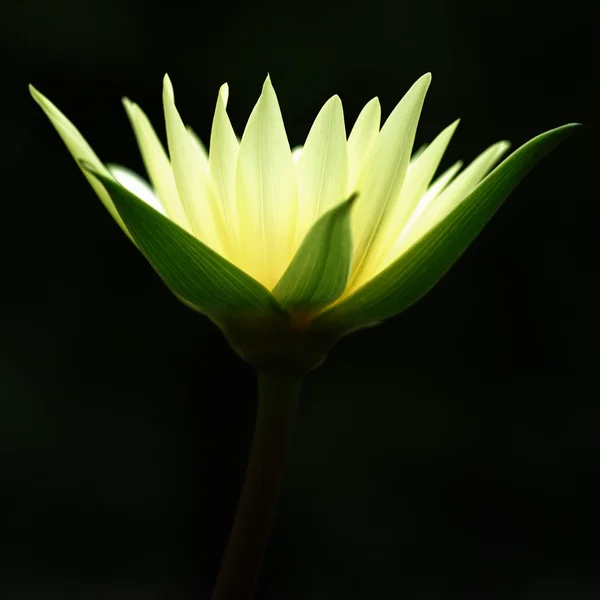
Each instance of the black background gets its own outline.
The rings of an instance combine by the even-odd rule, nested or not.
[[[455,267],[420,304],[381,326],[346,338],[307,381],[277,517],[256,598],[346,598],[575,600],[600,597],[598,504],[600,401],[597,367],[597,132],[594,121],[600,103],[596,24],[584,0],[553,4],[526,2],[305,2],[235,3],[164,1],[5,0],[0,8],[1,93],[0,336],[0,591],[3,598],[74,598],[120,600],[208,598],[232,520],[251,436],[255,406],[254,376],[209,321],[178,304],[104,210],[26,88],[31,81],[73,120],[103,159],[142,168],[120,100],[125,94],[143,107],[162,133],[161,79],[169,71],[183,116],[207,142],[218,86],[230,82],[229,113],[240,134],[267,72],[273,77],[292,146],[302,142],[319,107],[334,93],[341,94],[348,129],[364,103],[378,94],[385,118],[410,85],[426,70],[434,73],[416,141],[419,146],[460,115],[463,119],[441,167],[472,157],[496,140],[509,139],[517,146],[544,130],[577,120],[583,127],[530,174]]]

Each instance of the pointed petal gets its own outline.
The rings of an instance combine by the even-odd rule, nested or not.
[[[128,99],[123,97],[123,104],[135,135],[144,164],[153,187],[163,206],[169,218],[189,232],[191,228],[180,200],[170,162],[158,137],[148,118],[139,106]]]
[[[298,187],[298,217],[296,235],[296,246],[301,242],[310,228],[320,216],[341,202],[346,196],[348,173],[348,161],[346,137],[342,105],[338,96],[334,96],[324,104],[309,132],[296,168]]]
[[[275,310],[281,311],[272,295],[263,286],[215,252],[202,242],[150,207],[112,179],[96,172],[91,165],[83,164],[106,188],[139,248],[156,271],[171,290],[187,304],[200,311],[213,317],[243,317],[246,312],[250,315],[269,313]]]
[[[236,191],[241,245],[245,270],[271,290],[292,259],[297,213],[297,193],[295,169],[280,109],[271,81],[267,78],[258,101],[250,116],[240,144],[237,169]]]
[[[411,215],[411,220],[419,210],[423,210],[429,203],[439,196],[442,191],[446,188],[463,166],[463,161],[459,160],[450,167],[435,179],[427,189],[425,193],[420,199],[416,209]],[[405,226],[408,227],[409,223]]]
[[[209,179],[213,196],[223,216],[227,239],[225,244],[230,258],[233,262],[237,262],[240,251],[239,244],[238,221],[236,195],[236,173],[239,145],[235,134],[226,111],[226,99],[228,95],[228,87],[225,83],[219,91],[211,133],[209,163]]]
[[[357,181],[366,158],[374,140],[379,132],[381,113],[381,108],[377,96],[367,103],[360,113],[356,121],[348,138],[348,186],[347,191],[350,192],[354,190]]]
[[[364,264],[364,274],[369,273],[371,277],[382,269],[382,262],[391,250],[427,188],[435,173],[451,138],[458,124],[458,119],[445,129],[410,163],[399,195],[382,220],[381,229],[373,243]]]
[[[167,216],[163,206],[152,188],[147,181],[132,170],[120,165],[114,164],[106,164],[110,173],[118,183],[147,204],[165,216]]]
[[[215,209],[208,185],[208,180],[204,164],[205,159],[198,144],[193,139],[183,123],[175,106],[173,88],[168,76],[164,76],[163,99],[168,145],[172,168],[180,198],[191,226],[192,233],[217,252],[223,252],[222,243],[223,227],[221,217]]]
[[[408,221],[404,227],[405,231],[409,229],[433,200],[435,200],[453,179],[463,166],[463,161],[458,161],[436,178],[419,200],[417,206],[410,216]]]
[[[393,111],[374,141],[356,186],[356,190],[361,194],[362,201],[357,205],[353,215],[354,261],[350,287],[354,288],[370,278],[370,273],[364,271],[365,260],[377,236],[380,226],[390,207],[398,197],[403,184],[411,153],[418,121],[424,100],[431,78],[431,74],[426,74],[415,83]]]
[[[80,167],[79,161],[84,160],[90,163],[100,173],[106,176],[110,176],[109,172],[77,129],[53,103],[30,84],[29,89],[34,100],[44,112],[67,147],[69,151]],[[84,169],[80,169],[106,208],[122,229],[129,235],[128,231],[110,197],[102,185]]]
[[[352,245],[350,219],[350,211],[358,194],[354,194],[350,198],[323,214],[306,235],[289,266],[273,290],[273,294],[284,308],[297,308],[308,312],[325,306],[335,301],[345,290],[350,270],[352,255]]]
[[[458,205],[394,262],[353,294],[320,315],[317,321],[344,324],[350,329],[356,329],[394,315],[406,309],[424,295],[442,276],[460,256],[493,215],[513,189],[542,158],[573,132],[577,124],[569,124],[546,132],[530,140],[507,158],[470,192]]]
[[[477,157],[438,197],[431,201],[409,228],[405,228],[394,244],[390,252],[392,260],[399,256],[401,252],[413,243],[452,211],[475,187],[495,165],[510,146],[509,142],[501,141],[491,146]]]

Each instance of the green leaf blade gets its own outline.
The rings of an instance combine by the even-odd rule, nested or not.
[[[325,306],[336,300],[343,293],[348,281],[352,258],[352,239],[350,222],[351,210],[358,194],[354,194],[346,200],[323,215],[309,230],[286,270],[273,290],[273,294],[284,308],[291,309],[297,308],[312,310]]]
[[[460,256],[483,228],[513,189],[541,159],[572,133],[579,124],[568,124],[539,135],[523,145],[491,172],[448,216],[435,226],[393,263],[347,298],[320,315],[318,320],[343,322],[353,328],[383,320],[401,312],[413,304],[429,291]]]
[[[115,181],[99,173],[90,164],[82,163],[83,167],[101,182],[109,194],[126,226],[139,249],[172,292],[187,304],[206,314],[214,316],[231,315],[239,316],[245,313],[255,313],[282,312],[276,300],[264,286],[121,186]]]

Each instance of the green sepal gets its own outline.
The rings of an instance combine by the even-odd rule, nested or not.
[[[112,179],[99,173],[88,163],[82,161],[82,166],[100,181],[107,191],[137,246],[171,291],[185,303],[203,313],[216,316],[242,316],[249,314],[281,313],[282,309],[273,296],[264,286],[144,202]]]
[[[336,322],[352,328],[359,328],[364,324],[376,322],[402,312],[427,293],[461,255],[493,215],[512,190],[539,161],[569,135],[580,124],[568,124],[539,135],[523,145],[491,172],[449,215],[426,234],[413,246],[379,274],[341,302],[321,314],[315,322]]]
[[[310,311],[334,302],[343,293],[348,281],[352,258],[351,209],[358,195],[355,193],[339,205],[323,214],[309,230],[286,270],[273,290],[273,294],[284,308],[291,310],[295,308]]]

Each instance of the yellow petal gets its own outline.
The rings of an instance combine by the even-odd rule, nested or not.
[[[355,188],[360,195],[353,216],[353,228],[355,249],[353,273],[349,287],[354,288],[370,278],[371,274],[364,269],[366,258],[380,230],[380,226],[388,211],[400,194],[409,162],[419,117],[431,78],[431,74],[425,74],[413,85],[391,114],[374,141]]]
[[[193,234],[215,251],[222,253],[222,220],[215,207],[208,184],[208,180],[204,164],[205,158],[199,146],[194,140],[185,126],[180,117],[175,105],[173,88],[169,78],[165,74],[163,90],[163,99],[168,145],[172,168],[180,198],[191,227]]]
[[[338,95],[327,101],[317,116],[304,145],[296,167],[298,190],[298,217],[295,244],[299,245],[310,228],[322,214],[333,208],[345,199],[348,177],[348,158],[346,137],[342,105]]]
[[[409,218],[404,228],[392,246],[388,251],[386,256],[382,259],[377,267],[377,273],[386,268],[397,257],[399,244],[397,240],[401,240],[402,232],[407,231],[414,223],[429,205],[447,186],[452,180],[463,165],[462,161],[458,161],[436,178],[419,200],[417,206]]]
[[[138,105],[124,98],[123,104],[136,138],[144,164],[153,187],[168,217],[185,230],[192,233],[190,224],[181,202],[169,160],[159,139],[147,116]]]
[[[128,235],[128,231],[121,218],[109,195],[99,181],[82,168],[78,161],[86,161],[102,174],[110,176],[109,172],[77,129],[53,103],[31,85],[29,89],[33,98],[44,112],[56,130],[80,168],[87,180],[111,215]]]
[[[379,132],[381,113],[380,104],[378,98],[374,98],[367,103],[360,113],[356,121],[348,138],[348,185],[347,192],[349,193],[353,191],[366,158],[373,142]]]
[[[295,169],[278,101],[269,77],[267,77],[260,97],[250,116],[240,144],[237,168],[236,190],[240,240],[245,270],[271,290],[290,262],[293,254],[297,212],[297,191]]]
[[[415,209],[411,215],[403,230],[409,228],[430,204],[443,191],[463,166],[463,161],[458,161],[449,168],[434,180],[420,199]]]
[[[410,160],[409,166],[419,158],[429,145],[427,143],[423,143],[417,150],[412,153]]]
[[[373,243],[368,255],[365,260],[364,270],[373,276],[379,270],[379,265],[389,252],[408,221],[420,200],[425,193],[437,169],[450,140],[458,124],[457,120],[441,132],[432,143],[423,148],[419,155],[411,160],[399,196],[393,203],[389,210],[382,220],[381,229]]]
[[[106,164],[107,168],[116,181],[137,197],[156,210],[164,216],[167,216],[165,210],[155,192],[146,180],[130,169],[121,165],[113,164]]]
[[[292,149],[292,158],[295,164],[297,165],[301,155],[303,147],[301,146],[297,146]]]
[[[239,148],[239,144],[226,111],[226,100],[228,96],[228,87],[225,83],[219,92],[211,131],[209,163],[209,177],[212,194],[223,216],[227,237],[226,247],[231,260],[237,264],[240,254],[236,194],[236,171]]]
[[[511,145],[506,141],[502,141],[493,145],[482,153],[435,198],[431,200],[409,227],[406,227],[392,249],[391,256],[395,259],[450,213],[476,186],[495,165]]]

